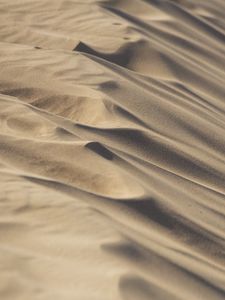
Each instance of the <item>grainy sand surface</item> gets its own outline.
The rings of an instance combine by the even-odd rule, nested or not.
[[[0,300],[225,300],[225,0],[120,0],[108,1],[86,0],[0,0],[0,236]]]

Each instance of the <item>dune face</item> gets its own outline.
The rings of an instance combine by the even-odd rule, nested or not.
[[[166,300],[225,300],[225,68],[225,2],[221,0],[116,0],[112,1],[44,0],[2,0],[0,4],[1,23],[0,30],[0,189],[0,299],[5,300]]]

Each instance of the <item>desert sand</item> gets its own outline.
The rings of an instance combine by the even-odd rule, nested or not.
[[[0,187],[0,300],[225,300],[225,0],[116,0],[112,1],[80,0],[0,0],[0,9]]]

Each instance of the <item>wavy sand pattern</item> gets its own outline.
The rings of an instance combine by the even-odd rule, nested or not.
[[[116,0],[112,1],[82,0],[2,0],[0,4],[1,21],[0,32],[0,189],[0,299],[5,300],[121,300],[225,300],[225,75],[225,0]]]

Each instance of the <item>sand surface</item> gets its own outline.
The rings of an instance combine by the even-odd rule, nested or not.
[[[225,300],[225,0],[116,0],[112,1],[78,0],[0,0],[0,210],[0,300]]]

